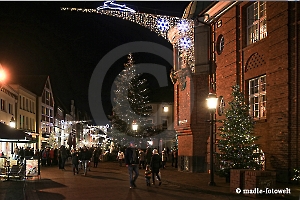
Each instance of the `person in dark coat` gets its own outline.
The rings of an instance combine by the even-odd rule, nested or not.
[[[178,149],[175,149],[174,152],[174,156],[175,168],[179,167],[178,166]]]
[[[151,169],[152,173],[152,184],[155,185],[155,175],[159,181],[159,187],[162,184],[161,179],[161,177],[159,175],[160,169],[162,165],[162,160],[159,154],[158,153],[157,149],[155,149],[154,148],[153,153],[150,164]]]
[[[135,182],[139,175],[139,166],[138,155],[135,146],[134,142],[130,142],[130,146],[125,150],[125,163],[128,168],[129,175],[130,179],[130,188],[135,188],[136,186]],[[135,175],[133,177],[133,173],[134,171]]]
[[[65,164],[67,157],[67,151],[64,145],[63,144],[60,148],[61,163],[61,169],[64,170],[65,170]]]
[[[71,156],[72,158],[72,168],[74,176],[75,174],[75,168],[76,170],[77,175],[79,172],[78,168],[79,160],[78,152],[74,151],[76,150],[74,149],[73,148]]]
[[[59,169],[62,169],[62,163],[61,152],[61,148],[59,148],[57,152],[58,164]]]
[[[84,172],[85,177],[87,174],[88,165],[90,160],[92,156],[89,151],[86,147],[87,146],[84,146],[81,151],[80,153],[80,157],[79,155],[81,161],[82,161]]]
[[[99,155],[100,157],[99,150],[95,148],[93,154],[93,155],[94,168],[97,168],[99,160]]]
[[[144,164],[149,165],[150,165],[152,154],[152,152],[150,148],[148,147],[146,151],[145,156],[146,163]]]

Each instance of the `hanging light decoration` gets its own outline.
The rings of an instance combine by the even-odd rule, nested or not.
[[[169,21],[165,18],[158,18],[157,21],[157,25],[158,29],[162,32],[168,31],[169,27]]]
[[[95,9],[77,8],[72,8],[62,7],[61,10],[66,11],[75,11],[79,12],[96,13],[116,17],[136,23],[147,28],[168,40],[174,46],[179,50],[179,54],[185,56],[183,57],[187,60],[188,66],[193,73],[194,71],[195,60],[194,55],[194,21],[190,19],[185,19],[176,17],[160,15],[151,14],[143,13],[139,13],[132,9],[125,6],[125,5],[110,1],[106,1],[103,6],[99,6],[99,7]],[[174,40],[170,40],[168,33],[170,31],[177,35],[178,39]]]
[[[192,42],[190,38],[188,37],[184,37],[180,39],[179,42],[179,46],[183,51],[186,50],[190,49],[192,45]]]
[[[179,21],[177,25],[179,31],[182,33],[188,32],[189,28],[189,26],[190,26],[188,21],[185,19],[183,19]]]

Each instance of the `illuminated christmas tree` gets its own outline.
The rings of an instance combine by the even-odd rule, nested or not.
[[[259,161],[261,155],[259,151],[259,146],[254,142],[259,138],[253,135],[254,124],[254,120],[249,114],[249,106],[245,103],[244,98],[244,94],[240,91],[240,87],[237,85],[232,87],[233,89],[232,95],[233,99],[229,104],[230,108],[225,111],[226,119],[222,121],[222,125],[219,129],[221,133],[220,134],[220,139],[218,143],[218,148],[220,152],[216,154],[217,157],[220,163],[220,169],[217,173],[221,176],[229,177],[230,169],[261,169],[262,165]]]
[[[117,138],[119,142],[121,138],[122,140],[126,136],[139,137],[146,137],[150,131],[150,127],[147,122],[147,118],[150,114],[152,108],[147,104],[149,103],[148,98],[149,89],[148,87],[147,80],[141,78],[141,74],[137,74],[136,70],[136,66],[134,64],[132,54],[128,54],[128,61],[125,65],[125,69],[120,73],[115,82],[116,88],[114,92],[115,96],[114,101],[115,105],[113,107],[113,114],[114,115],[110,116],[112,127],[111,131],[112,137]],[[138,126],[137,132],[132,129],[132,123],[136,123]]]
[[[55,148],[57,147],[57,142],[55,137],[55,133],[51,133],[49,137],[48,142],[49,146]]]

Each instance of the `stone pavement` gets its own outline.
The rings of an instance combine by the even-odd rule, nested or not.
[[[167,165],[166,169],[161,169],[162,183],[160,187],[156,185],[148,189],[144,181],[143,169],[140,170],[140,175],[137,181],[138,188],[130,191],[129,187],[128,172],[126,166],[120,167],[117,162],[100,162],[98,168],[92,168],[86,177],[80,174],[74,176],[71,171],[71,166],[67,165],[65,171],[59,170],[57,166],[41,168],[41,176],[39,180],[13,181],[0,182],[0,200],[16,200],[20,199],[31,200],[42,200],[53,199],[57,200],[64,199],[100,199],[100,197],[106,197],[103,199],[151,199],[155,198],[174,199],[254,199],[241,195],[233,194],[229,192],[230,183],[226,183],[225,179],[215,176],[216,186],[209,186],[210,175],[205,173],[197,173],[179,172],[178,170]],[[291,195],[282,196],[278,195],[266,195],[258,197],[258,199],[300,199],[300,190],[298,185],[277,184],[275,189],[291,188]]]

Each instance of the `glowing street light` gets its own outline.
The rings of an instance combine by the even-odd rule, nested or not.
[[[206,100],[207,100],[207,106],[210,112],[210,180],[209,184],[210,186],[214,186],[216,185],[214,181],[214,164],[213,160],[214,148],[213,149],[214,145],[213,137],[214,133],[214,116],[216,109],[218,101],[217,95],[213,93],[209,93],[209,94]]]
[[[5,81],[6,77],[6,74],[1,64],[0,65],[0,82],[1,82]]]
[[[136,132],[137,132],[138,126],[138,124],[134,121],[132,124],[132,130]]]

